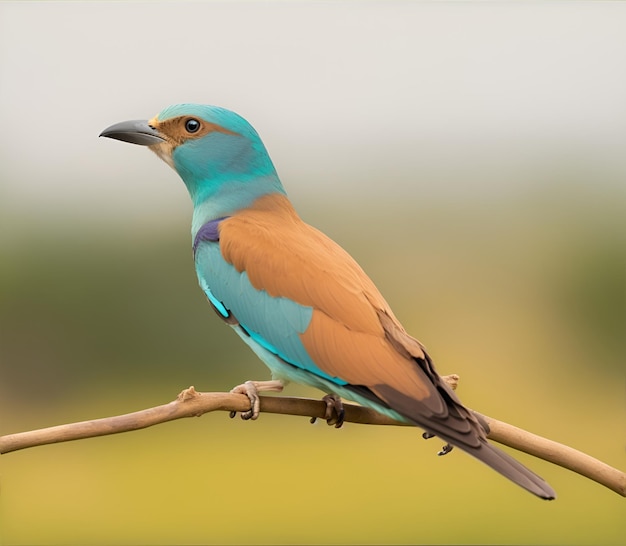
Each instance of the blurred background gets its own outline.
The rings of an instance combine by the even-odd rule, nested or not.
[[[261,135],[301,216],[343,245],[373,278],[409,331],[427,345],[441,373],[460,373],[460,397],[474,409],[584,451],[626,470],[624,351],[626,202],[626,4],[615,2],[230,2],[0,2],[0,435],[128,412],[167,402],[190,384],[203,391],[224,391],[247,379],[267,379],[268,371],[214,315],[196,283],[190,247],[190,201],[178,176],[145,149],[98,138],[99,131],[120,120],[149,118],[171,103],[196,102],[224,105],[248,118]],[[626,535],[623,497],[575,474],[524,455],[515,455],[548,481],[560,495],[554,503],[541,502],[459,451],[439,459],[439,440],[424,442],[416,430],[347,425],[340,431],[296,417],[263,415],[253,424],[218,413],[131,433],[19,451],[0,457],[0,542],[7,544],[166,544],[373,543],[619,544]],[[287,395],[320,396],[310,389],[290,385]]]

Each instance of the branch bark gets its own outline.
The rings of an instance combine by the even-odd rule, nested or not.
[[[212,411],[244,412],[250,409],[249,399],[243,394],[199,392],[193,386],[181,392],[175,400],[167,404],[123,415],[62,425],[20,433],[11,434],[0,437],[0,455],[26,448],[49,444],[136,430],[185,417],[197,417]],[[626,474],[596,459],[577,450],[484,415],[479,414],[490,427],[488,438],[494,441],[553,463],[580,474],[626,497]],[[261,396],[261,412],[320,418],[325,419],[326,404],[320,400],[288,397]],[[371,409],[345,403],[345,422],[374,425],[412,426],[391,419]],[[449,383],[457,380],[457,376],[448,376]]]

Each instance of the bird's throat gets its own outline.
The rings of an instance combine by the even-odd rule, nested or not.
[[[170,166],[172,169],[176,170],[176,168],[172,157],[173,145],[168,141],[165,141],[149,146],[149,149],[154,152],[157,156]]]

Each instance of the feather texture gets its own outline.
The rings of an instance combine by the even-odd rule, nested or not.
[[[260,293],[278,301],[286,300],[311,310],[306,327],[291,325],[292,331],[296,331],[308,358],[327,376],[338,378],[351,385],[366,387],[385,405],[397,410],[403,416],[426,427],[431,419],[436,418],[455,427],[451,431],[457,442],[467,441],[466,436],[472,428],[478,436],[482,430],[469,411],[461,418],[450,418],[450,403],[454,408],[451,415],[460,415],[462,406],[454,394],[437,375],[422,345],[406,333],[373,283],[347,252],[323,234],[302,221],[284,195],[271,194],[260,198],[250,206],[220,223],[220,247],[222,257]],[[264,319],[256,322],[252,328],[268,337],[271,344],[279,346],[283,343],[269,332],[267,311],[272,299],[263,306],[266,311]],[[282,352],[287,361],[299,361],[303,356]],[[286,324],[276,330],[284,337]]]

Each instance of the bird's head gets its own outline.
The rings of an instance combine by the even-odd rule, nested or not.
[[[178,104],[166,108],[149,121],[137,120],[118,123],[105,130],[99,135],[135,144],[147,146],[179,173],[185,183],[196,207],[206,201],[220,196],[227,199],[233,192],[243,197],[251,192],[257,194],[273,191],[283,191],[270,158],[258,134],[246,120],[234,112],[215,106],[191,104]]]

